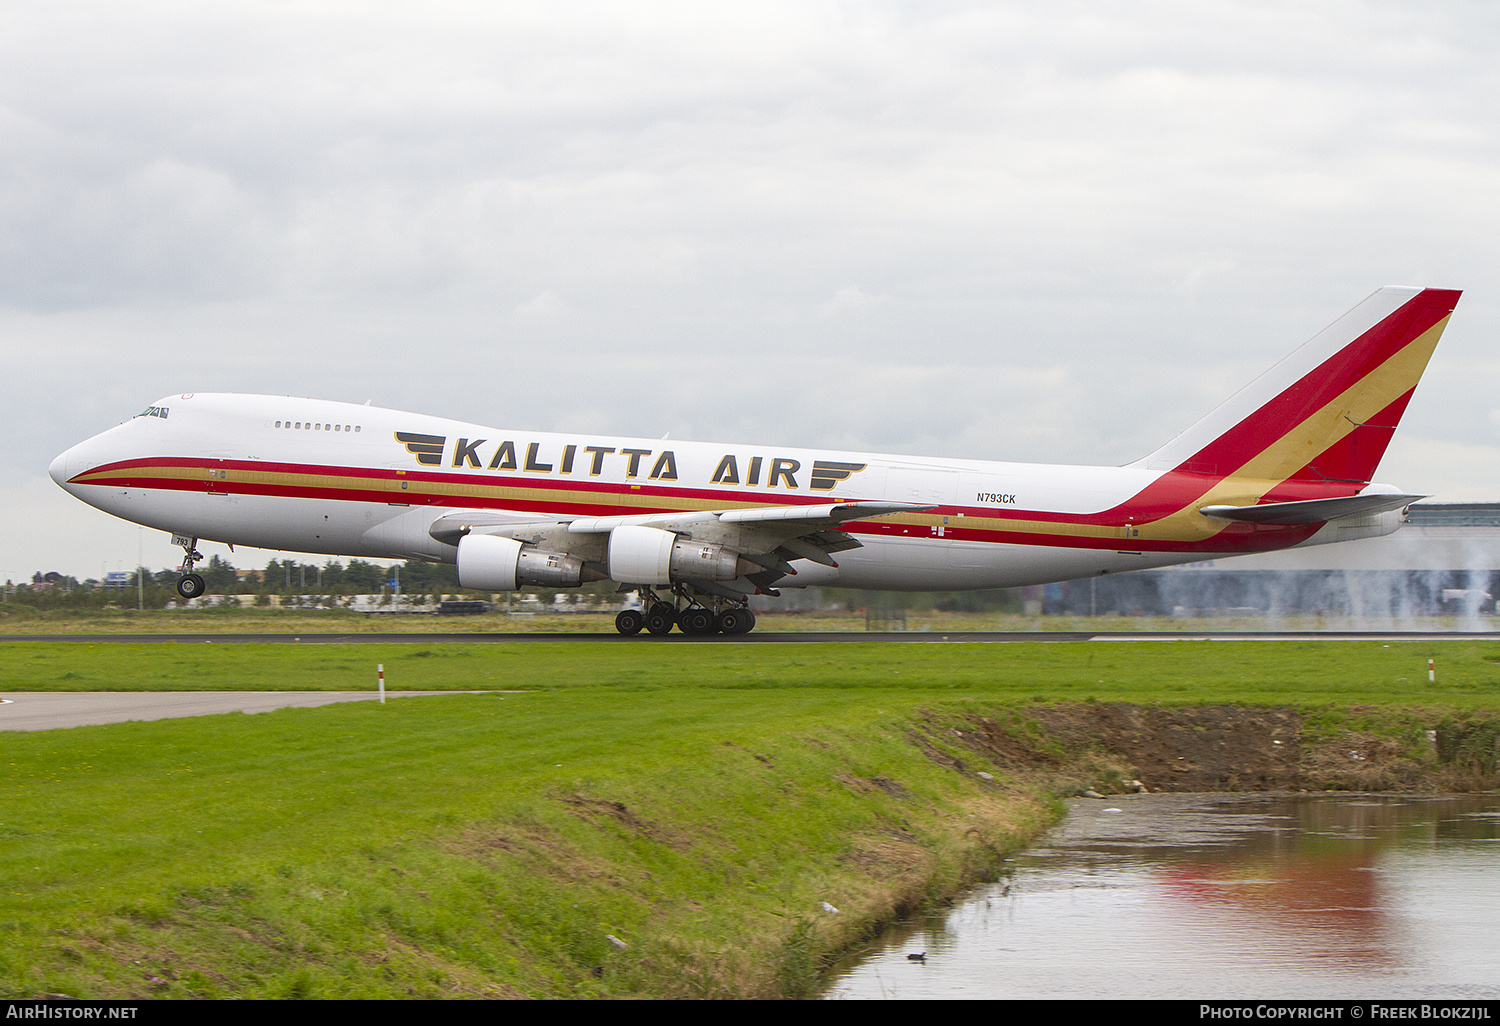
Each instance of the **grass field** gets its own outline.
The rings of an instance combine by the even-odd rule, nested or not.
[[[1108,700],[1159,703],[1238,702],[1265,704],[1384,703],[1474,708],[1494,704],[1500,684],[1500,641],[1457,640],[1437,642],[1188,641],[1176,642],[895,645],[876,642],[767,648],[747,645],[676,645],[538,642],[524,645],[375,643],[306,645],[10,642],[0,646],[0,691],[261,690],[374,690],[376,663],[385,665],[387,688],[406,690],[536,689],[640,692],[761,689],[780,695],[800,688],[877,689],[904,695],[940,697],[963,693],[991,702]],[[1440,677],[1434,686],[1427,682],[1427,659],[1436,658]]]
[[[1060,778],[1028,777],[982,759],[956,739],[970,717],[1054,701],[1287,704],[1315,712],[1320,729],[1359,719],[1419,724],[1500,705],[1500,641],[1424,643],[1240,642],[766,646],[568,644],[331,646],[0,644],[0,690],[371,689],[375,663],[384,662],[389,688],[438,690],[505,689],[524,693],[457,696],[0,735],[0,993],[7,997],[274,996],[796,996],[812,992],[829,957],[891,918],[995,871],[1000,857],[1055,817]],[[1427,683],[1428,657],[1437,657],[1438,682]]]

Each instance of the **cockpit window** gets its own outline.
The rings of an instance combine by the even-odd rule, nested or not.
[[[148,406],[145,410],[135,416],[140,417],[157,417],[163,419],[168,418],[169,408],[154,406]]]

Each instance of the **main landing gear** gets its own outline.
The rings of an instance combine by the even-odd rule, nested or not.
[[[206,583],[203,577],[193,572],[194,563],[205,558],[196,549],[196,538],[184,538],[180,536],[174,536],[174,542],[181,544],[185,552],[185,560],[178,569],[183,575],[177,582],[176,589],[181,597],[189,600],[202,596],[206,591]]]
[[[755,625],[755,614],[744,604],[714,600],[716,608],[710,608],[688,597],[679,585],[673,592],[688,603],[680,610],[674,602],[664,600],[649,589],[642,589],[644,609],[626,609],[616,616],[616,628],[622,635],[633,636],[644,630],[651,635],[667,635],[675,626],[685,634],[698,635],[748,633]]]

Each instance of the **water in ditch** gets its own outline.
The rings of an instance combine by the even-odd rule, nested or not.
[[[1400,998],[1495,999],[1500,993],[1500,796],[1217,795],[1136,795],[1075,801],[1067,818],[1035,846],[1007,863],[1006,875],[942,914],[904,924],[854,961],[825,992],[827,998],[1040,998],[1357,999]]]

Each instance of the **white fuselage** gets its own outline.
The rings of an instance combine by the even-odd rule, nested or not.
[[[839,552],[836,567],[799,559],[778,587],[820,585],[899,590],[948,590],[1002,588],[1175,564],[1293,545],[1390,533],[1400,515],[1383,514],[1336,526],[1280,528],[1213,521],[1189,508],[1205,494],[1226,495],[1224,482],[1140,467],[1071,467],[505,430],[397,411],[320,400],[229,394],[189,394],[163,399],[144,414],[71,448],[52,463],[51,476],[74,496],[126,520],[193,538],[282,550],[373,558],[455,559],[456,548],[428,534],[436,519],[459,510],[486,510],[524,522],[679,511],[882,500],[933,507],[844,525],[862,546]]]

